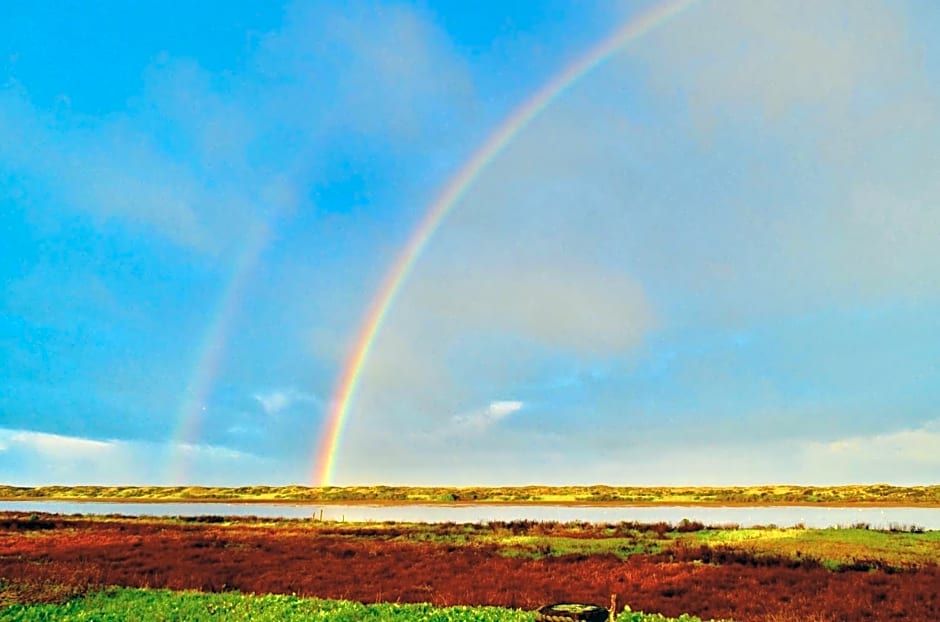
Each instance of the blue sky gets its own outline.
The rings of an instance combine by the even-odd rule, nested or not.
[[[337,484],[562,484],[937,483],[940,469],[940,10],[920,2],[700,2],[620,50],[552,102],[478,177],[429,243],[391,308],[362,374],[336,465]],[[333,389],[376,288],[437,194],[506,117],[551,78],[652,2],[555,2],[313,3],[24,3],[3,7],[0,22],[0,479],[10,484],[307,484]]]

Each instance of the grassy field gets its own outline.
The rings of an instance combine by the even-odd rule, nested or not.
[[[436,607],[418,604],[377,604],[367,605],[353,602],[304,598],[280,595],[255,596],[235,593],[213,594],[184,591],[113,588],[62,604],[16,605],[0,611],[0,620],[12,622],[41,622],[92,620],[96,622],[188,622],[219,621],[286,622],[297,621],[362,622],[394,620],[405,622],[527,622],[535,620],[534,613],[497,607]],[[617,622],[700,622],[700,618],[689,616],[668,618],[658,614],[624,611],[617,618]]]
[[[606,524],[523,521],[476,523],[423,523],[377,522],[352,523],[298,519],[273,519],[246,517],[203,516],[199,517],[142,517],[131,520],[139,523],[166,524],[211,524],[219,527],[273,529],[375,541],[456,546],[491,546],[505,556],[538,559],[551,556],[612,554],[623,559],[640,554],[659,554],[699,547],[729,549],[754,555],[782,557],[796,561],[814,559],[832,570],[865,561],[885,567],[902,568],[912,565],[940,564],[940,531],[922,531],[914,527],[903,530],[878,530],[859,525],[853,527],[820,529],[767,527],[741,528],[732,525],[708,526],[693,522],[643,524],[630,522]],[[126,517],[89,516],[80,517],[56,516],[56,529],[68,529],[71,523],[90,520],[101,523],[128,521]],[[16,519],[25,526],[33,520],[41,523],[43,514]]]
[[[716,530],[703,530],[693,534],[669,532],[661,539],[646,535],[603,538],[591,538],[556,536],[517,536],[481,538],[495,542],[505,554],[538,558],[547,555],[577,554],[581,555],[610,554],[623,558],[636,554],[656,554],[677,548],[705,546],[714,549],[731,548],[759,557],[777,556],[793,560],[814,559],[832,569],[866,561],[894,568],[930,563],[940,563],[940,531],[921,534],[892,534],[852,529],[812,530],[786,529],[743,529],[738,531]]]
[[[434,543],[455,546],[493,546],[504,555],[537,559],[548,556],[612,554],[623,559],[638,554],[661,554],[678,549],[709,547],[717,550],[732,549],[759,557],[782,557],[796,561],[814,559],[832,570],[863,562],[893,568],[940,563],[940,531],[880,531],[861,526],[850,528],[815,529],[766,527],[762,528],[737,528],[733,526],[707,527],[697,523],[659,524],[622,523],[613,525],[516,521],[479,524],[366,523],[361,524],[311,523],[311,528],[352,537]]]
[[[633,487],[585,486],[549,487],[541,486],[505,487],[466,487],[462,488],[373,486],[361,487],[255,486],[233,488],[217,487],[142,487],[62,486],[28,487],[0,486],[0,499],[131,501],[151,502],[162,501],[218,501],[320,503],[487,503],[550,504],[679,504],[698,505],[721,504],[770,505],[778,504],[837,505],[895,505],[940,507],[940,486],[901,487],[876,484],[838,487],[776,486],[729,487]]]
[[[604,604],[613,593],[621,603],[679,618],[684,611],[705,618],[795,622],[855,619],[863,612],[876,612],[869,620],[939,619],[940,531],[877,531],[863,527],[832,529],[707,527],[687,520],[675,525],[628,523],[605,524],[522,521],[467,524],[348,523],[310,520],[212,516],[166,518],[37,514],[0,512],[0,620],[50,620],[279,619],[530,620],[535,607],[560,600]],[[430,603],[411,607],[355,604],[372,603]],[[668,618],[632,615],[619,620],[663,620]],[[337,600],[296,599],[297,594]],[[456,604],[473,605],[474,609],[449,607]],[[239,594],[276,594],[281,596],[243,596]]]
[[[919,565],[940,563],[940,530],[921,533],[877,531],[863,528],[821,529],[768,529],[705,530],[690,534],[679,534],[676,541],[689,545],[726,546],[760,555],[773,555],[782,556],[795,560],[808,557],[817,559],[829,568],[838,569],[860,563],[898,568]]]

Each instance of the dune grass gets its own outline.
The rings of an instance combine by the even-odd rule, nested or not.
[[[275,486],[220,487],[96,486],[55,486],[33,487],[0,486],[0,499],[130,501],[216,501],[326,503],[384,502],[391,503],[517,503],[562,504],[566,503],[681,504],[697,505],[720,504],[770,505],[777,504],[840,505],[864,504],[875,505],[940,506],[940,485],[904,487],[874,484],[831,487],[785,486],[715,487],[616,487],[600,485],[551,487],[543,486],[499,487],[408,487],[386,486],[342,487]]]

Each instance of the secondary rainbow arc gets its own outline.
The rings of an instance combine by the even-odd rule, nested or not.
[[[168,481],[180,485],[188,483],[187,479],[193,446],[198,440],[205,407],[222,365],[232,326],[245,291],[268,240],[268,226],[260,224],[252,228],[238,257],[216,309],[201,341],[193,373],[185,390],[178,410],[176,427],[173,432],[169,449],[172,454],[167,461],[169,466],[166,475]]]
[[[546,83],[532,96],[516,108],[472,155],[458,172],[444,187],[415,229],[374,295],[335,387],[316,454],[313,481],[318,486],[330,486],[344,427],[361,375],[378,333],[403,284],[423,250],[446,216],[460,200],[474,181],[520,132],[528,126],[554,99],[628,43],[679,14],[699,0],[673,0],[658,5],[630,20]]]

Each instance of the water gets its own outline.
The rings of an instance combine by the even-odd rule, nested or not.
[[[321,511],[323,520],[359,522],[377,521],[469,523],[520,520],[608,523],[624,521],[677,523],[685,519],[711,525],[735,523],[743,527],[774,524],[783,527],[802,524],[813,529],[867,523],[876,529],[913,525],[930,530],[940,530],[940,508],[888,507],[830,507],[784,506],[747,507],[631,506],[469,505],[306,505],[239,503],[119,503],[51,501],[0,501],[0,511],[40,512],[95,515],[116,514],[135,516],[256,516],[270,518],[319,518]]]

